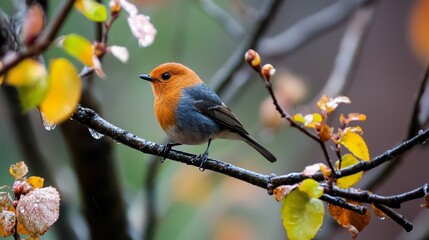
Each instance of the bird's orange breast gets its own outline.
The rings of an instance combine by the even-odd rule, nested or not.
[[[177,106],[180,100],[181,92],[181,88],[175,87],[173,85],[169,86],[167,85],[165,86],[158,86],[153,88],[154,93],[155,97],[154,108],[155,115],[162,129],[165,131],[174,126],[176,121],[176,114]]]

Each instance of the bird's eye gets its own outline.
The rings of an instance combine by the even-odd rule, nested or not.
[[[171,78],[171,74],[167,72],[166,72],[161,75],[161,76],[163,80],[169,80]]]

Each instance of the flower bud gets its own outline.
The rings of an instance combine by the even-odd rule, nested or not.
[[[261,73],[268,82],[274,75],[276,71],[276,69],[270,64],[265,64],[262,68]]]
[[[245,54],[244,59],[245,57],[245,61],[253,68],[256,69],[261,66],[260,65],[261,60],[259,55],[255,50],[251,49],[249,49]]]

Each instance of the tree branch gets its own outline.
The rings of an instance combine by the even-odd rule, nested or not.
[[[337,196],[359,202],[362,202],[374,204],[381,204],[393,208],[400,208],[401,204],[408,201],[420,198],[422,198],[429,193],[429,184],[425,183],[422,187],[403,193],[395,195],[389,196],[382,196],[372,193],[368,191],[355,189],[354,188],[342,189],[336,186],[332,187],[328,186],[327,184],[323,184],[324,188],[324,192],[329,194],[333,196]]]

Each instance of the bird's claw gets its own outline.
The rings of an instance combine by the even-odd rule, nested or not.
[[[196,157],[196,160],[200,161],[200,164],[199,169],[202,173],[205,169],[204,166],[206,161],[208,157],[208,152],[204,152],[204,153],[199,155],[199,156]]]
[[[164,145],[161,151],[160,158],[160,163],[163,163],[165,160],[169,151],[171,150],[172,146],[169,144],[165,144],[167,145]]]

